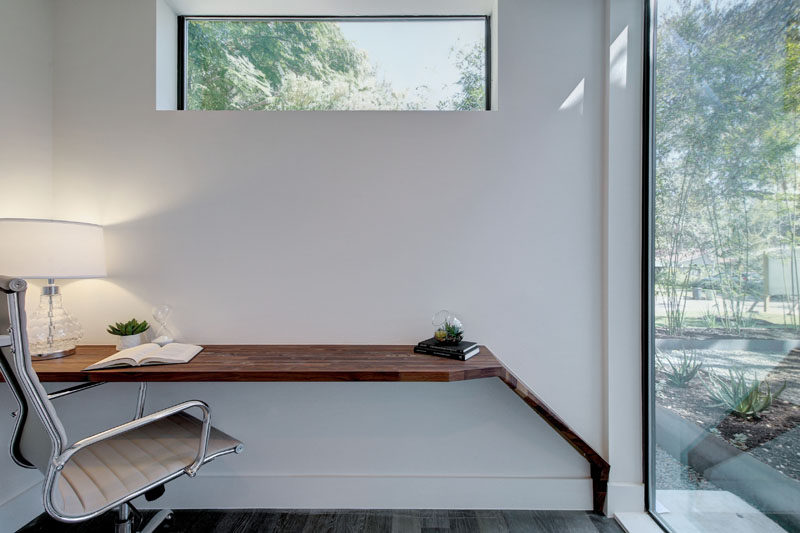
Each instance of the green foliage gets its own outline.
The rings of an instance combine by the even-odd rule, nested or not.
[[[691,380],[694,378],[702,367],[702,363],[697,361],[696,353],[683,350],[683,354],[680,360],[676,364],[668,357],[657,351],[656,362],[659,368],[665,375],[667,383],[673,387],[686,388]]]
[[[748,435],[741,433],[737,433],[733,435],[731,443],[736,447],[743,450],[747,450],[747,443]]]
[[[784,80],[785,89],[784,94],[784,106],[787,111],[800,112],[800,22],[797,20],[792,20],[788,25],[786,32],[786,59],[784,71],[785,75]]]
[[[717,325],[717,317],[714,312],[708,309],[703,312],[702,319],[703,323],[707,329],[714,329]]]
[[[797,23],[800,6],[796,0],[777,0],[766,2],[735,0],[728,2],[683,0],[659,18],[657,39],[655,105],[656,142],[655,221],[656,274],[671,333],[680,333],[685,298],[684,284],[693,266],[699,266],[706,275],[719,279],[719,324],[737,334],[747,322],[748,300],[761,296],[759,288],[750,280],[750,273],[761,271],[762,251],[774,248],[795,249],[800,225],[800,180],[796,170],[796,150],[800,136],[797,122],[800,98],[800,42]],[[793,323],[800,327],[800,317],[792,316]]]
[[[387,81],[379,79],[366,54],[345,38],[336,22],[303,21],[192,20],[187,23],[188,41],[187,62],[187,109],[226,110],[278,110],[417,109],[423,107],[418,97],[409,99],[405,93],[395,91]],[[453,50],[460,72],[459,93],[449,101],[439,103],[440,108],[465,109],[483,109],[485,105],[483,46],[468,50]]]
[[[460,326],[446,321],[443,326],[444,329],[448,337],[456,337],[463,334],[463,328]]]
[[[684,328],[688,283],[691,268],[682,270],[677,261],[670,258],[666,268],[659,269],[656,274],[656,290],[662,297],[662,304],[664,308],[667,320],[667,332],[671,335],[680,335]]]
[[[752,381],[747,378],[743,369],[730,369],[727,381],[713,373],[709,374],[710,382],[704,384],[712,399],[716,402],[713,406],[725,408],[737,416],[760,418],[760,413],[770,407],[775,399],[777,399],[786,387],[786,383],[773,395],[770,384],[765,380],[759,381],[755,375]]]
[[[437,341],[445,343],[454,344],[461,341],[463,337],[463,328],[458,320],[452,321],[447,320],[433,333]]]
[[[296,109],[396,109],[401,107],[404,95],[394,93],[389,85],[378,80],[363,51],[356,49],[342,34],[338,24],[330,22],[244,21],[189,21],[187,109],[287,110]]]
[[[149,327],[147,321],[138,322],[135,318],[123,323],[118,322],[113,325],[108,325],[107,332],[113,335],[124,336],[139,334],[145,332]]]
[[[450,99],[439,102],[437,108],[441,110],[447,109],[460,110],[479,110],[486,109],[486,52],[484,43],[476,43],[472,48],[462,49],[451,48],[451,52],[456,58],[455,63],[460,72],[458,84],[460,88],[459,93]]]

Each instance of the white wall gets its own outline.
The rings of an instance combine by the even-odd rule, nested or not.
[[[155,33],[156,45],[156,109],[173,110],[177,109],[177,85],[178,79],[176,63],[178,45],[177,28],[177,15],[170,5],[163,0],[156,0],[156,29]]]
[[[53,3],[49,0],[4,1],[0,2],[0,197],[2,201],[0,217],[48,217],[52,209],[52,131],[53,107],[52,79],[53,41]],[[8,389],[0,384],[0,531],[14,530],[42,511],[35,490],[40,478],[39,474],[16,467],[6,451],[11,436],[12,420],[9,414],[17,408]]]
[[[185,338],[196,342],[313,343],[412,343],[429,332],[431,312],[446,306],[462,314],[469,336],[486,344],[601,453],[608,454],[619,430],[618,450],[640,441],[634,422],[612,423],[605,409],[612,401],[607,373],[618,365],[638,364],[638,352],[609,355],[606,248],[609,244],[604,206],[609,185],[608,49],[611,11],[595,0],[500,0],[498,23],[499,111],[488,113],[404,112],[156,112],[154,0],[73,0],[55,4],[54,216],[105,224],[110,278],[65,283],[65,300],[85,326],[89,343],[110,343],[104,324],[134,315],[147,319],[152,306],[166,301],[174,307],[175,326]],[[185,384],[153,387],[153,406],[194,396],[211,401],[218,425],[245,440],[247,454],[223,459],[157,503],[178,506],[591,508],[587,463],[496,380],[455,384]],[[134,396],[122,384],[92,391],[109,418],[123,416]],[[69,425],[88,432],[104,418],[84,419],[72,403],[62,407]],[[636,397],[639,381],[614,383],[614,389]],[[640,471],[626,466],[619,483],[640,483]],[[630,4],[619,10],[631,19],[641,15]],[[626,236],[619,244],[622,251],[639,250]],[[636,51],[641,36],[632,30],[628,45]],[[620,456],[620,461],[634,466],[640,457]]]
[[[47,216],[51,210],[53,93],[52,89],[53,35],[53,0],[37,0],[23,1],[3,0],[0,4],[0,67],[0,130],[2,137],[0,144],[0,185],[4,201],[0,213],[4,217],[28,217]]]

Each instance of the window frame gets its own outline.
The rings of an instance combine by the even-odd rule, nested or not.
[[[654,289],[655,271],[655,209],[655,79],[657,0],[643,0],[643,61],[642,78],[642,188],[641,297],[642,407],[642,458],[645,506],[645,511],[664,532],[671,531],[655,510],[656,480],[655,439],[655,340],[653,319],[655,315]]]
[[[360,22],[415,21],[436,20],[440,21],[475,20],[484,20],[485,31],[485,111],[492,111],[492,42],[491,15],[400,15],[380,16],[364,15],[342,16],[261,16],[217,15],[178,15],[177,23],[177,110],[181,111],[186,110],[187,86],[187,79],[188,48],[187,44],[188,32],[187,22],[194,20],[249,21],[333,22],[362,21]]]

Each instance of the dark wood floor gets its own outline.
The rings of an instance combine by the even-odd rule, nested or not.
[[[318,533],[327,532],[358,533],[452,532],[511,533],[521,532],[566,533],[619,533],[623,531],[614,520],[591,513],[576,511],[566,512],[558,511],[426,510],[233,510],[208,511],[178,510],[171,521],[158,528],[158,533],[241,533],[245,532],[274,533]],[[46,515],[41,515],[21,529],[17,533],[74,533],[113,532],[113,517],[108,514],[82,524],[66,524],[58,522]],[[145,512],[145,518],[152,516],[153,512]]]

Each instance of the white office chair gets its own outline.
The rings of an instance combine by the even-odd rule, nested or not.
[[[98,385],[88,383],[50,394],[45,391],[32,368],[27,339],[24,304],[27,285],[24,280],[0,276],[0,293],[7,297],[7,305],[0,305],[0,369],[18,404],[10,451],[13,461],[23,468],[37,468],[44,474],[43,495],[44,508],[49,515],[62,522],[82,522],[115,508],[117,513],[116,532],[130,533],[133,528],[131,513],[138,514],[129,501],[138,496],[159,497],[165,483],[184,474],[194,477],[202,465],[222,455],[242,452],[242,443],[211,426],[209,406],[200,400],[188,401],[144,416],[145,384],[141,383],[134,420],[70,444],[51,400]],[[161,510],[140,532],[150,533],[170,514],[170,510]],[[184,413],[193,407],[202,411],[202,421]]]

